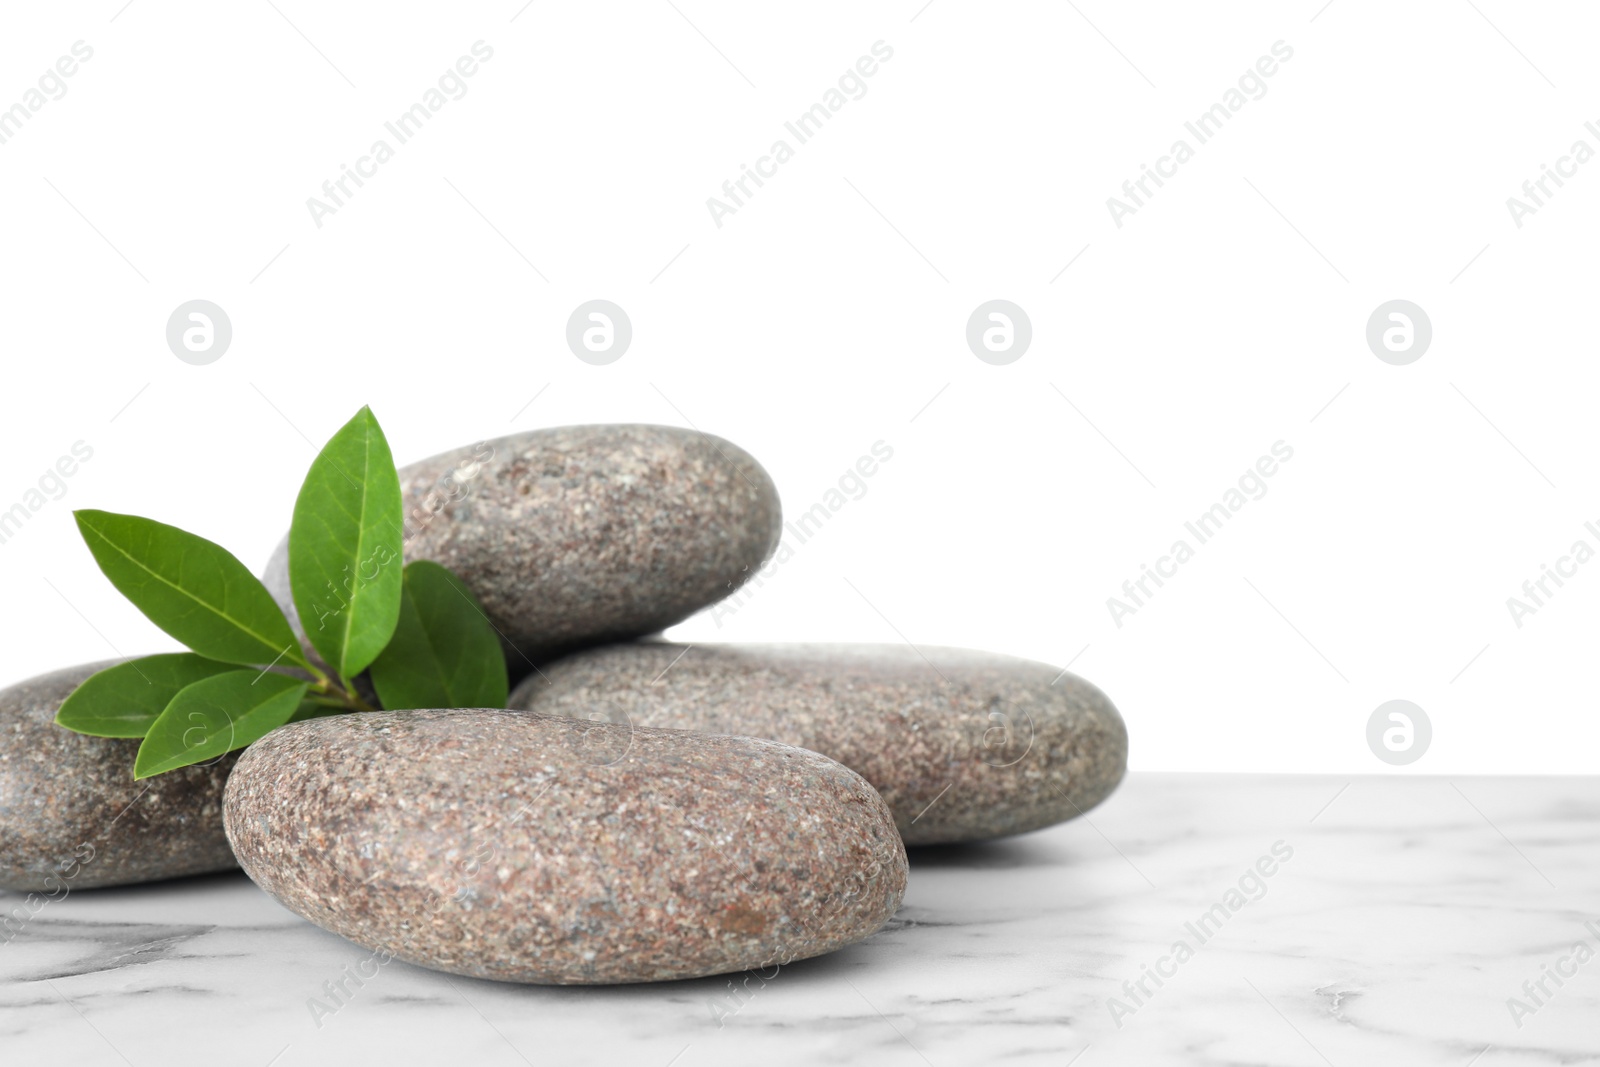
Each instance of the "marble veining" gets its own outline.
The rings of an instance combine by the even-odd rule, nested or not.
[[[1600,1065],[1600,778],[1440,778],[1399,773],[1362,779],[1135,774],[1089,817],[1004,842],[913,850],[905,907],[879,934],[833,955],[755,974],[652,985],[575,988],[521,987],[447,976],[396,962],[375,966],[368,951],[298,920],[236,872],[139,887],[76,891],[37,910],[0,945],[0,1063],[130,1064],[136,1067],[401,1063],[668,1065],[858,1063],[944,1067],[968,1064],[1411,1065]],[[22,906],[22,894],[2,894],[0,912]]]

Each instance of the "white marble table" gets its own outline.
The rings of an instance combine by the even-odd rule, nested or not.
[[[1576,960],[1578,942],[1600,953],[1600,778],[1502,779],[1399,776],[1355,778],[1135,775],[1090,818],[1012,841],[915,853],[905,907],[890,926],[860,946],[753,978],[736,998],[727,978],[616,988],[523,988],[448,977],[396,962],[383,967],[320,1021],[308,1005],[370,954],[295,918],[237,873],[133,889],[83,891],[46,907],[0,954],[0,1064],[128,1064],[138,1067],[403,1063],[647,1065],[866,1063],[877,1065],[1101,1064],[1507,1065],[1600,1063],[1600,958]],[[1229,912],[1227,896],[1243,879],[1253,901]],[[1289,858],[1261,864],[1271,876],[1247,876],[1275,847]],[[1515,996],[1530,1010],[1515,1020],[1507,1001]],[[1181,940],[1193,955],[1171,955]]]

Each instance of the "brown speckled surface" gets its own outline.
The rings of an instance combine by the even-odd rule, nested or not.
[[[1123,778],[1129,741],[1122,719],[1105,695],[1083,679],[1038,662],[968,650],[898,645],[696,645],[647,642],[594,649],[546,666],[512,693],[510,707],[646,726],[765,737],[825,754],[852,768],[877,787],[891,807],[907,845],[978,840],[1028,831],[1072,818],[1103,800]]]
[[[624,727],[524,712],[459,710],[370,713],[317,719],[281,728],[247,750],[230,780],[225,803],[228,833],[244,869],[267,892],[302,917],[375,951],[454,974],[540,984],[590,984],[662,980],[730,972],[822,954],[868,936],[893,915],[906,889],[907,861],[891,815],[874,790],[855,773],[818,755],[766,741]]]
[[[632,424],[572,426],[532,431],[449,452],[400,468],[406,513],[406,560],[431,559],[449,568],[464,580],[512,648],[507,662],[514,678],[561,650],[658,632],[731,593],[776,547],[782,521],[778,494],[768,475],[748,453],[723,439],[680,428]],[[263,579],[293,619],[285,539],[268,565]]]
[[[227,756],[211,767],[190,767],[136,783],[132,772],[139,741],[90,737],[54,725],[53,718],[61,703],[86,677],[118,661],[106,661],[42,675],[0,691],[0,889],[51,893],[141,882],[228,869],[236,865],[223,831],[221,805],[224,784],[235,757]]]

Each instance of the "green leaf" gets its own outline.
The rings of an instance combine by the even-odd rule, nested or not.
[[[237,668],[191,653],[176,653],[150,656],[116,665],[96,673],[79,685],[60,707],[55,718],[56,724],[78,733],[107,738],[142,738],[178,692],[193,683]]]
[[[135,759],[135,779],[141,779],[205,761],[250,744],[289,720],[296,712],[309,684],[279,673],[237,670],[195,682],[179,691],[150,728]]]
[[[194,534],[145,518],[93,510],[74,511],[79,530],[98,564],[114,586],[160,628],[204,657],[235,664],[266,665],[282,662],[306,667],[305,659],[285,617],[265,587],[226,549]]]
[[[386,710],[428,708],[505,708],[508,694],[508,679],[504,656],[498,634],[464,584],[446,568],[430,561],[415,561],[404,568],[404,592],[399,623],[391,642],[372,665],[371,679]]]
[[[328,441],[311,466],[297,498],[289,538],[289,573],[292,596],[302,624],[314,648],[343,679],[353,677],[373,662],[395,631],[401,602],[402,495],[391,452],[381,429],[370,409],[365,407]]]

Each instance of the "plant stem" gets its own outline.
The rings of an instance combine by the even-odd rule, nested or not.
[[[348,694],[349,701],[355,711],[362,712],[368,712],[378,710],[378,709],[369,704],[352,690]]]
[[[323,676],[319,681],[311,686],[311,691],[328,698],[336,705],[351,711],[364,712],[377,710],[359,695],[352,684],[337,676],[331,677]]]

